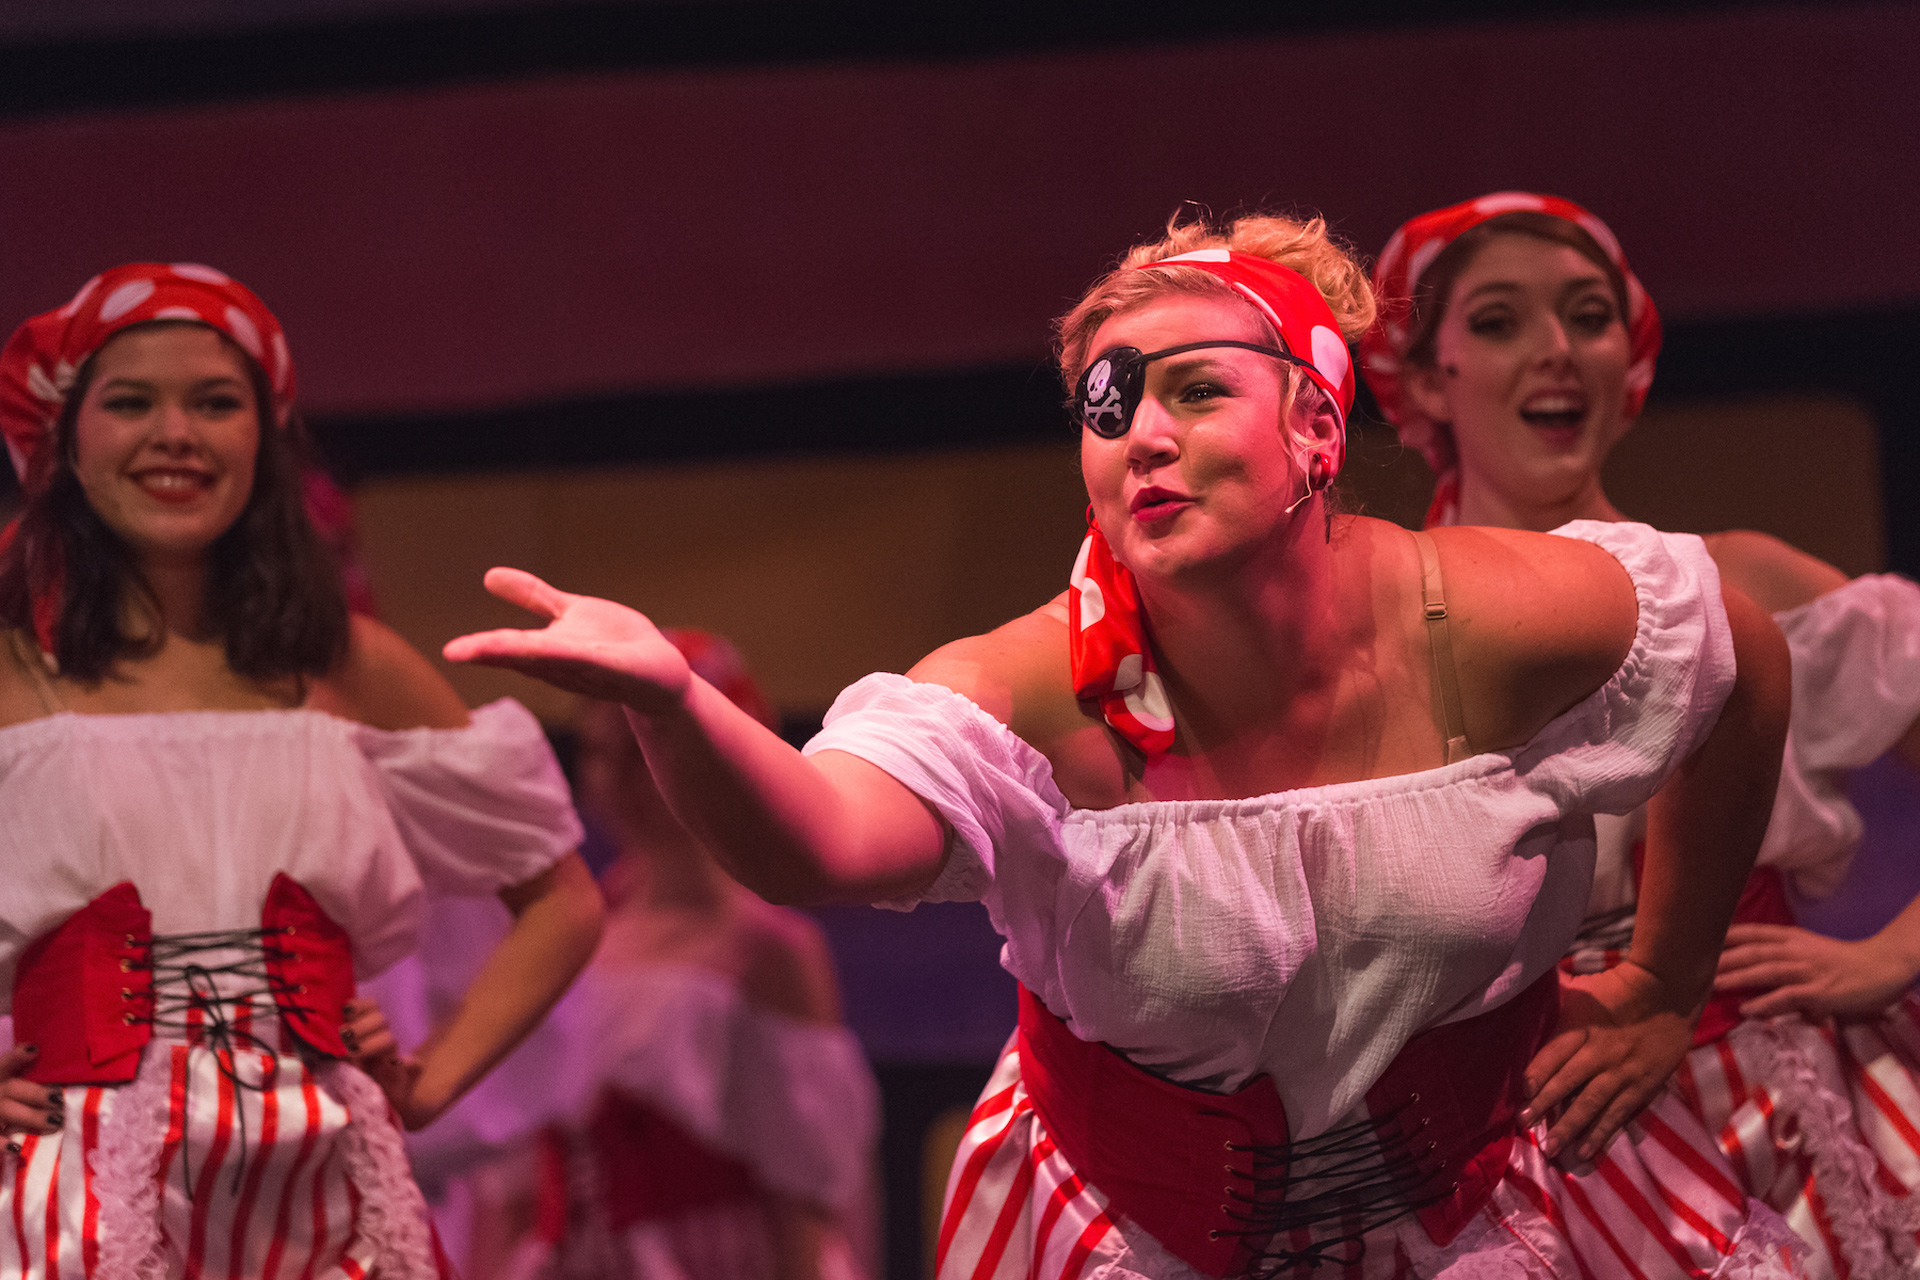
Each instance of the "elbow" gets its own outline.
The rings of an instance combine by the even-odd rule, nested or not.
[[[1791,707],[1791,657],[1785,638],[1770,616],[1748,597],[1732,588],[1726,588],[1725,596],[1734,642],[1737,670],[1735,688],[1726,709],[1736,715],[1753,750],[1765,759],[1770,771],[1777,775],[1787,739]]]
[[[599,944],[606,908],[599,886],[577,853],[569,852],[534,879],[501,891],[500,898],[517,920],[526,920],[530,915],[539,921],[539,928],[559,942],[565,958],[575,972],[586,964]]]
[[[558,905],[564,928],[580,958],[582,966],[597,948],[603,930],[606,912],[605,902],[598,885],[576,855],[569,855],[579,867],[579,877],[568,877],[560,894],[561,900]]]

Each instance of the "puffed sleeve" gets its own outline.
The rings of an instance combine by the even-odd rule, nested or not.
[[[361,726],[356,730],[360,750],[373,766],[399,832],[428,886],[443,893],[481,895],[532,879],[580,843],[583,832],[566,783],[538,721],[517,701],[502,699],[475,710],[465,728],[383,731]]]
[[[1626,570],[1634,587],[1638,612],[1634,639],[1622,664],[1604,685],[1554,722],[1515,757],[1516,765],[1538,787],[1558,793],[1567,810],[1624,815],[1645,802],[1712,731],[1737,676],[1732,636],[1721,596],[1719,573],[1702,540],[1692,535],[1663,533],[1640,523],[1575,521],[1553,532],[1593,543],[1612,554]]]
[[[1861,820],[1844,790],[1846,771],[1868,765],[1895,745],[1920,716],[1920,585],[1892,574],[1861,577],[1798,608],[1775,615],[1793,656],[1793,709],[1781,784],[1759,861],[1792,872],[1797,890],[1813,899],[1831,894],[1846,874],[1861,835]]]
[[[919,901],[987,900],[992,909],[998,859],[1008,855],[1057,855],[1066,803],[1055,786],[1047,759],[970,700],[946,688],[884,673],[868,676],[843,691],[826,716],[823,730],[803,748],[808,756],[833,749],[855,755],[887,772],[939,813],[950,829],[948,856],[940,876],[916,899],[876,904],[906,910]]]
[[[856,1038],[845,1027],[810,1024],[769,1012],[747,1009],[736,1027],[723,1146],[744,1156],[762,1183],[776,1193],[823,1207],[844,1219],[869,1189],[871,1164],[879,1133],[879,1089]]]

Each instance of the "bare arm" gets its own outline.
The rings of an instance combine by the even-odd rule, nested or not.
[[[500,898],[515,918],[511,929],[476,976],[454,1016],[436,1030],[411,1061],[378,1050],[389,1045],[383,1017],[348,1029],[382,1038],[357,1046],[356,1060],[378,1080],[408,1127],[419,1128],[446,1110],[532,1030],[591,957],[599,937],[603,905],[596,885],[576,854],[569,854],[532,879],[501,891]],[[355,617],[348,657],[309,693],[309,706],[386,729],[463,727],[470,721],[464,704],[440,673],[392,630],[367,618]]]
[[[1692,1030],[1710,988],[1720,945],[1765,831],[1780,767],[1790,695],[1789,661],[1783,637],[1757,605],[1733,588],[1722,588],[1738,666],[1737,680],[1713,730],[1650,804],[1647,847],[1634,940],[1627,961],[1607,973],[1569,980],[1564,985],[1561,1030],[1529,1067],[1529,1120],[1564,1107],[1548,1133],[1548,1154],[1570,1149],[1580,1160],[1592,1157],[1656,1094],[1690,1047]]]
[[[497,568],[487,575],[488,590],[551,621],[538,631],[502,630],[459,638],[446,645],[447,658],[512,668],[575,692],[621,702],[668,806],[741,883],[774,902],[869,901],[912,893],[932,883],[945,862],[945,825],[917,796],[885,772],[853,756],[830,751],[806,758],[689,671],[684,658],[642,614],[612,602],[561,592],[527,573]]]
[[[389,1058],[368,1066],[409,1128],[421,1128],[444,1112],[533,1029],[589,960],[598,941],[603,908],[598,889],[578,855],[569,854],[532,880],[500,892],[515,921],[473,980],[455,1014],[435,1031],[410,1062]]]

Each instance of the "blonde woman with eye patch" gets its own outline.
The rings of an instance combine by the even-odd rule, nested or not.
[[[1062,596],[1034,612],[845,690],[805,752],[790,749],[699,678],[643,614],[502,568],[488,585],[548,620],[544,629],[464,636],[446,650],[621,703],[665,802],[740,881],[776,902],[983,900],[1022,988],[1019,1028],[974,1112],[952,1170],[936,1249],[943,1278],[1339,1276],[1792,1276],[1785,1226],[1707,1168],[1712,1140],[1675,1105],[1635,1122],[1680,1057],[1754,848],[1785,711],[1784,646],[1750,601],[1720,594],[1699,541],[1622,525],[1580,525],[1567,536],[1456,530],[1428,537],[1328,509],[1357,378],[1347,347],[1374,315],[1365,274],[1319,223],[1249,216],[1222,227],[1183,223],[1128,252],[1060,322],[1058,351],[1093,521]],[[1577,926],[1591,868],[1593,812],[1632,809],[1677,771],[1650,856],[1656,901],[1629,966],[1560,986],[1555,965]],[[1683,873],[1669,854],[1693,830],[1709,830]]]

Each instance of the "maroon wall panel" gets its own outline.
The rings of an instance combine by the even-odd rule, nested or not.
[[[1920,113],[1910,98],[1920,10],[1855,5],[1426,30],[1396,29],[1195,46],[923,64],[879,63],[596,75],[425,91],[17,121],[0,126],[0,324],[59,302],[93,269],[138,256],[209,261],[252,283],[289,324],[310,408],[325,412],[454,409],[594,392],[989,364],[1041,357],[1047,322],[1105,260],[1189,197],[1222,208],[1266,200],[1321,208],[1370,251],[1406,213],[1504,185],[1549,188],[1588,202],[1613,224],[1665,311],[1677,317],[1860,308],[1919,301]]]

